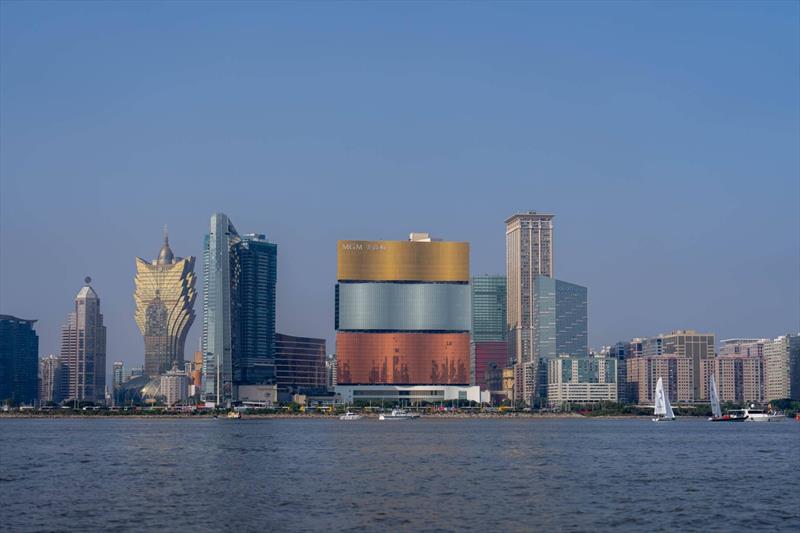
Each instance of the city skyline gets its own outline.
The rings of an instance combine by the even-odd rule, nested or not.
[[[337,239],[401,239],[411,228],[470,242],[472,275],[504,272],[503,219],[531,209],[556,214],[555,276],[591,290],[589,343],[593,348],[638,336],[691,327],[728,337],[776,337],[799,327],[800,130],[796,4],[718,10],[709,5],[639,6],[634,10],[612,5],[575,10],[544,4],[495,9],[470,5],[454,21],[446,6],[429,5],[414,30],[373,8],[325,7],[317,17],[291,6],[226,13],[237,35],[217,26],[219,12],[198,4],[189,25],[175,5],[158,5],[145,15],[120,4],[88,7],[80,18],[65,4],[4,3],[0,49],[3,118],[0,129],[0,313],[37,320],[41,356],[59,351],[59,329],[78,280],[89,274],[103,298],[109,361],[142,364],[141,335],[132,318],[133,256],[151,257],[153,235],[168,223],[173,247],[184,256],[200,257],[208,214],[225,211],[242,227],[259,229],[282,248],[276,329],[287,334],[326,338],[331,350],[334,336],[330,288],[334,278]],[[200,337],[199,319],[187,336],[187,348],[194,351]],[[395,7],[392,13],[422,14],[415,6]],[[104,27],[103,47],[90,37],[96,27]],[[564,29],[577,26],[586,29],[566,41]],[[163,20],[173,21],[186,38],[175,43],[174,28]],[[662,28],[679,28],[684,39],[676,40]]]

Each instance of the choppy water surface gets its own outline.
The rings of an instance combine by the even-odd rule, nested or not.
[[[169,531],[460,530],[529,531],[685,531],[800,530],[800,422],[721,424],[685,419],[659,425],[646,420],[422,420],[402,422],[311,420],[158,420],[93,418],[62,420],[0,420],[0,530],[64,530],[157,529]]]

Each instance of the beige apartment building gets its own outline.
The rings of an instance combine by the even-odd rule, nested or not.
[[[518,365],[515,392],[516,399],[527,401],[534,396],[538,380],[538,371],[534,351],[535,312],[534,281],[537,276],[553,277],[553,215],[531,212],[515,214],[506,220],[506,253],[507,295],[508,351],[509,359],[513,364]]]
[[[764,396],[766,401],[790,398],[800,401],[800,334],[787,334],[765,343],[763,348],[765,392]]]

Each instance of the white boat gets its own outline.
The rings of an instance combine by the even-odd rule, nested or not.
[[[746,421],[753,422],[766,422],[779,421],[785,419],[785,415],[781,414],[769,413],[761,409],[757,409],[752,403],[750,407],[742,410],[746,418]]]
[[[236,411],[229,411],[227,414],[227,418],[230,419],[241,419],[242,417],[240,412]]]
[[[402,409],[393,409],[390,414],[382,414],[379,416],[379,420],[409,420],[419,418],[419,414],[411,413]]]
[[[348,421],[359,420],[362,418],[362,415],[354,413],[349,410],[345,413],[346,414],[340,415],[339,419],[342,420]]]
[[[659,377],[656,387],[654,412],[655,418],[651,419],[655,422],[676,420],[668,398],[665,393],[662,378]]]

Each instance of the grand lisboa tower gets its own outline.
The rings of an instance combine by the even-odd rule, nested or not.
[[[164,242],[156,259],[150,262],[137,257],[134,298],[136,305],[135,320],[144,338],[145,350],[145,374],[152,378],[159,376],[175,366],[182,369],[184,364],[184,347],[186,336],[195,318],[193,307],[196,298],[194,266],[195,257],[181,258],[175,257],[169,245],[168,236],[165,228]]]

